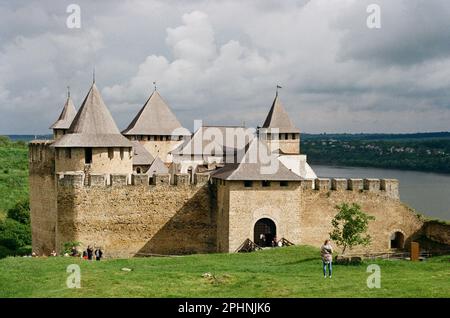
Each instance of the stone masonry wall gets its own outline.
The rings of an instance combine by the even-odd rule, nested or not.
[[[285,238],[296,244],[300,243],[301,226],[300,199],[300,182],[289,182],[288,187],[281,187],[279,182],[272,181],[270,187],[262,187],[262,183],[254,180],[252,188],[245,188],[243,182],[239,181],[229,181],[225,183],[229,186],[229,241],[228,252],[235,252],[238,247],[248,238],[254,241],[254,226],[257,221],[262,218],[270,218],[275,224],[278,238]]]
[[[169,185],[169,179],[162,175],[154,185],[148,185],[148,180],[140,180],[148,176],[134,176],[135,185],[129,185],[125,179],[114,176],[111,186],[104,186],[104,182],[99,182],[100,176],[96,176],[96,186],[83,186],[82,174],[61,176],[58,188],[58,230],[57,241],[59,246],[68,241],[80,241],[84,249],[88,244],[102,247],[107,257],[131,257],[136,255],[159,254],[176,254],[205,253],[215,251],[216,241],[215,219],[211,212],[210,191],[207,182],[192,184]],[[180,176],[177,180],[185,180]]]
[[[328,179],[320,179],[316,180],[316,188],[312,190],[311,185],[302,187],[301,202],[301,243],[316,246],[321,246],[332,230],[331,221],[337,212],[335,206],[344,203],[356,203],[360,205],[363,211],[376,217],[369,224],[368,234],[372,237],[371,246],[355,248],[354,253],[369,250],[373,252],[384,251],[390,248],[390,238],[392,233],[399,231],[405,235],[405,247],[409,246],[409,241],[420,233],[423,223],[413,210],[402,203],[398,197],[398,182],[391,180],[368,179],[364,180],[358,179],[337,179],[333,182]],[[330,188],[331,183],[335,184],[334,190]],[[317,186],[320,182],[320,188]]]
[[[114,148],[114,155],[112,159],[109,158],[108,153],[108,148],[92,148],[92,162],[90,165],[90,171],[94,173],[132,173],[132,158],[128,148],[123,148],[123,160],[120,155],[120,148]],[[59,148],[56,157],[56,163],[55,168],[57,173],[68,171],[84,171],[85,165],[85,152],[84,148],[71,148],[71,158],[67,158],[65,148]]]
[[[32,239],[32,247],[33,251],[40,255],[44,254],[49,255],[55,248],[56,222],[57,218],[56,199],[56,189],[54,169],[54,153],[53,149],[49,147],[51,141],[32,141],[29,145],[29,189],[31,217]]]

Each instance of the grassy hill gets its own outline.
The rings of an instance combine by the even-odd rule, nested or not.
[[[28,198],[28,148],[24,142],[12,142],[8,139],[0,135],[0,220],[4,217],[7,210],[16,204],[17,201]]]
[[[334,265],[333,279],[324,279],[321,270],[321,262],[318,249],[306,246],[294,246],[261,251],[248,254],[217,254],[174,257],[121,259],[96,262],[64,257],[44,258],[8,258],[0,260],[0,297],[450,297],[450,256],[439,257],[420,262],[376,260],[356,266]],[[68,289],[65,284],[67,278],[66,267],[73,263],[81,265],[81,289]],[[367,264],[377,263],[381,269],[381,289],[369,289],[365,283],[370,273],[366,272]],[[203,277],[203,273],[212,273],[215,277]],[[131,272],[121,271],[123,267],[132,268]]]

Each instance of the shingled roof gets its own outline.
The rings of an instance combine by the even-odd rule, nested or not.
[[[288,114],[285,110],[279,98],[277,93],[274,100],[270,110],[268,114],[262,127],[267,129],[273,128],[277,128],[280,133],[300,133],[299,129],[295,127],[290,118]]]
[[[167,104],[162,98],[158,92],[154,91],[128,127],[122,132],[125,135],[190,135],[190,133],[187,129],[183,128]]]
[[[164,174],[169,172],[168,168],[167,167],[159,157],[157,156],[153,161],[147,172],[148,175],[152,176],[155,174]]]
[[[71,95],[69,95],[63,107],[63,109],[60,115],[53,125],[49,128],[52,129],[69,129],[70,126],[77,112],[70,96]]]
[[[147,151],[143,145],[141,145],[139,141],[132,141],[133,145],[134,154],[133,159],[133,165],[151,165],[155,158]]]
[[[212,177],[225,180],[231,180],[240,181],[247,180],[260,181],[264,180],[271,181],[300,181],[302,178],[290,170],[278,160],[277,156],[269,152],[267,144],[257,137],[249,145],[245,155],[240,163],[226,165],[212,174]],[[273,166],[275,171],[269,173],[268,167],[272,164],[260,162],[260,153],[265,154],[278,165]]]
[[[100,93],[94,82],[66,134],[53,144],[54,147],[132,147],[133,145],[127,138],[121,135],[108,109],[104,103]]]

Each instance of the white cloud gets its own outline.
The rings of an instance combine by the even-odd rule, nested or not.
[[[245,121],[249,125],[261,124],[270,106],[276,84],[282,84],[281,97],[295,123],[305,132],[330,131],[389,131],[448,130],[446,122],[450,117],[450,40],[450,2],[442,0],[421,1],[417,0],[378,0],[382,10],[382,29],[370,30],[365,27],[367,0],[262,1],[258,0],[194,1],[131,0],[102,3],[80,0],[82,23],[81,30],[69,30],[65,26],[67,4],[44,0],[38,3],[3,2],[0,6],[0,133],[43,133],[58,114],[64,101],[66,86],[70,84],[76,106],[83,100],[91,81],[92,68],[95,63],[98,86],[103,89],[104,98],[120,127],[126,126],[153,90],[153,81],[157,81],[158,89],[185,125],[190,128],[193,119],[202,118],[206,123],[235,124]]]

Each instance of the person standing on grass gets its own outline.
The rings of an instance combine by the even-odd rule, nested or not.
[[[321,254],[323,265],[323,270],[324,278],[326,278],[327,268],[328,265],[329,278],[333,277],[332,276],[332,257],[333,249],[331,245],[330,240],[326,239],[324,243],[321,248]]]
[[[88,246],[87,251],[88,260],[92,260],[93,258],[93,252],[94,252],[92,247],[90,246]]]
[[[97,261],[100,261],[102,257],[103,253],[101,249],[99,248],[98,247],[95,251],[95,256]]]

